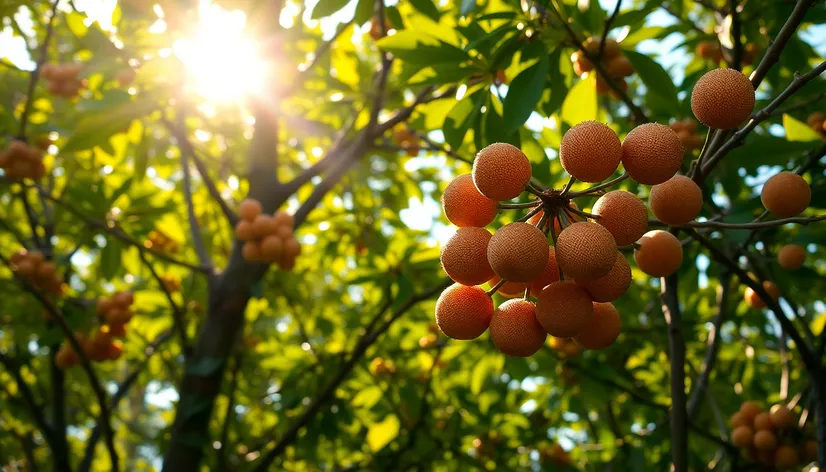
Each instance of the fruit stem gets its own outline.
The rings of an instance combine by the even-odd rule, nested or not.
[[[697,159],[693,160],[691,164],[691,168],[689,171],[689,175],[692,179],[701,167],[704,158],[707,152],[710,143],[712,139],[712,136],[716,134],[718,130],[713,128],[709,127],[703,146]]]
[[[536,206],[542,202],[538,199],[523,203],[499,203],[497,207],[499,209],[517,209],[532,208]]]
[[[598,191],[612,186],[617,184],[621,182],[629,177],[627,173],[624,173],[619,176],[611,180],[592,187],[581,191],[575,192],[569,192],[567,196],[569,198],[573,198],[592,195]]]
[[[553,243],[554,248],[556,251],[557,241],[557,235],[554,229],[554,225],[550,225],[550,230],[551,236]],[[557,260],[557,267],[559,279],[560,281],[564,280],[564,275],[562,270]],[[564,228],[564,227],[560,217],[560,227]],[[561,216],[563,215],[558,215]]]
[[[529,181],[526,187],[526,191],[540,197],[543,195],[542,190],[539,189],[533,185],[533,182]]]
[[[543,209],[542,205],[538,205],[534,208],[524,216],[518,220],[516,221],[520,222],[524,222],[528,220],[540,211]]]
[[[571,176],[560,194],[560,197],[565,197],[568,193],[573,185],[576,181],[576,178],[573,176]]]
[[[530,292],[530,288],[531,287],[527,286],[524,293],[523,298],[526,300],[528,300]]]
[[[507,282],[503,279],[500,279],[490,290],[486,291],[486,294],[490,297],[498,291],[501,286],[502,286]]]
[[[550,214],[546,211],[540,219],[539,223],[537,224],[537,228],[541,230],[543,230],[543,228],[547,222],[548,218]]]
[[[565,212],[569,212],[586,218],[598,220],[602,217],[601,216],[585,212],[582,211],[571,207],[569,207],[564,209]]]

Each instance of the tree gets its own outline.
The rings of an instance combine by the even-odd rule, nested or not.
[[[0,8],[4,26],[0,118],[2,158],[0,232],[3,321],[1,334],[0,461],[11,470],[476,470],[732,470],[826,463],[826,381],[822,254],[824,189],[824,77],[817,39],[826,20],[826,6],[817,1],[572,1],[402,2],[321,0],[316,3],[265,1],[11,1]],[[658,217],[643,217],[643,227],[679,237],[679,267],[663,271],[664,258],[643,256],[648,239],[617,246],[634,273],[626,294],[612,302],[621,316],[621,336],[609,347],[551,336],[531,357],[505,356],[486,333],[472,342],[448,338],[434,322],[435,301],[452,282],[440,266],[440,248],[454,233],[437,203],[453,178],[471,171],[476,153],[497,142],[516,146],[531,165],[527,175],[505,165],[489,174],[494,189],[524,175],[515,199],[501,197],[490,231],[528,219],[543,235],[558,252],[572,239],[571,222],[589,220],[612,232],[603,193],[622,188]],[[558,151],[567,132],[590,120],[622,139],[622,169],[591,179],[606,152],[582,152],[577,167]],[[630,132],[656,149],[658,167],[670,141],[679,150],[674,168],[646,184],[653,162],[631,162]],[[266,254],[246,240],[285,233]],[[282,222],[256,229],[241,227],[259,212]],[[506,301],[504,281],[484,286],[497,307]],[[691,202],[686,189],[700,188],[697,212],[680,222]],[[772,448],[752,434],[763,424],[778,442]],[[292,238],[294,262],[277,256]],[[654,190],[679,170],[685,181]],[[806,192],[811,197],[797,210],[785,213]],[[631,210],[622,210],[619,220],[629,225]],[[788,171],[766,186],[766,177]],[[602,143],[586,133],[582,142]]]

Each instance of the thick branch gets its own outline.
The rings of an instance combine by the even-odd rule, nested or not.
[[[743,46],[741,32],[741,22],[738,7],[738,0],[729,0],[729,13],[732,17],[731,26],[731,37],[733,45],[732,53],[733,53],[732,67],[739,71],[742,65],[743,53]]]
[[[670,371],[671,393],[672,402],[670,415],[672,466],[672,472],[686,472],[688,468],[688,444],[687,431],[688,417],[686,409],[685,374],[685,346],[681,325],[682,321],[678,296],[678,282],[676,274],[668,277],[661,278],[661,288],[662,308],[668,328],[668,333],[670,357]]]

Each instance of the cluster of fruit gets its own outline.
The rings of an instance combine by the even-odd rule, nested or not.
[[[275,263],[283,270],[291,270],[295,265],[296,259],[302,250],[300,244],[295,238],[293,232],[293,217],[280,209],[271,216],[262,214],[261,204],[257,201],[248,199],[242,202],[238,209],[241,219],[235,228],[238,239],[244,242],[242,253],[244,259],[250,262],[258,262]]]
[[[407,151],[408,156],[413,157],[418,156],[420,149],[419,138],[408,129],[405,127],[401,126],[393,129],[393,137],[396,143],[403,149]]]
[[[117,292],[111,296],[102,298],[97,303],[97,316],[100,324],[91,337],[87,337],[83,332],[78,332],[74,335],[87,357],[91,360],[97,362],[118,360],[122,354],[123,347],[122,342],[114,338],[126,338],[126,326],[133,316],[131,308],[134,298],[132,292]],[[79,356],[70,343],[64,342],[60,347],[56,355],[56,365],[63,369],[69,368],[79,365],[80,361]]]
[[[782,246],[777,255],[777,262],[783,268],[789,270],[796,270],[803,266],[806,256],[806,251],[802,246],[791,244]],[[766,304],[753,289],[747,287],[744,293],[744,297],[747,304],[750,308],[759,309],[766,308]],[[773,300],[777,301],[781,294],[779,289],[772,281],[764,281],[761,286]]]
[[[732,432],[731,439],[732,443],[743,451],[745,457],[752,463],[759,463],[781,471],[794,469],[799,470],[801,466],[817,460],[817,445],[815,441],[807,438],[807,433],[798,426],[797,417],[784,405],[774,405],[769,412],[763,412],[758,404],[747,401],[742,404],[740,410],[731,417]]]
[[[380,20],[376,17],[371,18],[369,34],[371,38],[375,41],[379,40],[382,36],[381,30],[380,26],[381,26]],[[384,29],[389,32],[391,30],[392,26],[389,21],[385,18],[384,25]]]
[[[603,48],[601,38],[597,37],[590,37],[583,45],[584,49],[593,57],[601,56],[606,72],[615,82],[621,90],[626,91],[628,87],[625,78],[634,74],[635,69],[628,59],[622,52],[617,41],[607,38]],[[573,65],[575,73],[580,76],[593,70],[594,66],[582,51],[577,51],[572,56]],[[596,80],[597,94],[606,95],[610,90],[607,82],[598,74]]]
[[[704,41],[699,42],[696,48],[696,54],[703,59],[708,59],[715,63],[718,63],[723,60],[723,52],[718,42],[714,41]],[[758,49],[757,44],[749,43],[744,46],[743,52],[742,63],[744,65],[751,65],[757,57]]]
[[[82,65],[78,64],[50,64],[43,65],[40,72],[41,76],[47,81],[47,91],[52,95],[67,98],[72,98],[78,95],[80,91],[85,85],[85,81],[77,77],[82,69]]]
[[[682,243],[670,231],[648,231],[648,209],[636,195],[619,189],[601,195],[590,213],[580,212],[566,191],[532,189],[538,197],[527,217],[505,225],[492,234],[484,228],[496,218],[501,201],[515,199],[531,184],[531,164],[523,152],[510,144],[496,143],[481,149],[474,160],[471,174],[460,175],[447,186],[441,200],[447,219],[460,228],[441,250],[441,264],[448,276],[456,283],[443,292],[436,303],[436,321],[443,334],[456,339],[473,340],[489,329],[492,343],[507,356],[529,356],[540,349],[548,334],[560,338],[571,338],[584,349],[603,349],[613,344],[620,332],[620,317],[611,302],[622,296],[631,284],[631,268],[617,247],[635,245],[634,259],[639,269],[650,276],[665,277],[675,273],[683,261]],[[657,123],[642,124],[630,131],[622,142],[608,125],[588,120],[569,129],[561,140],[558,159],[565,171],[580,182],[600,183],[613,175],[621,162],[627,175],[640,184],[652,186],[648,199],[651,212],[665,224],[679,227],[698,217],[703,205],[702,190],[692,179],[676,174],[683,162],[684,148],[675,130]],[[736,127],[750,115],[756,101],[751,82],[739,71],[718,68],[701,77],[692,92],[691,107],[696,119],[710,127],[724,129]],[[786,215],[799,204],[774,199],[776,181],[789,188],[784,172],[766,182],[764,204],[774,215]],[[494,308],[491,295],[507,283],[506,293],[515,295],[524,289],[524,298],[509,300]],[[496,278],[500,279],[488,293],[480,285]],[[603,187],[578,193],[574,196],[598,195]]]
[[[557,443],[554,443],[553,446],[543,446],[539,448],[539,460],[541,464],[552,464],[558,468],[564,468],[573,466],[573,462],[568,452]]]
[[[11,256],[12,269],[18,275],[24,278],[34,287],[46,293],[61,296],[64,290],[63,277],[57,271],[56,265],[52,262],[46,261],[42,252],[38,251],[29,251],[21,249]]]
[[[549,341],[549,346],[563,357],[566,358],[570,358],[578,356],[582,352],[582,347],[573,340],[566,338],[551,337]]]
[[[164,252],[171,253],[177,253],[179,249],[179,243],[171,238],[169,236],[158,230],[153,230],[148,234],[148,239],[144,242],[144,246],[149,249],[153,249]]]
[[[815,112],[808,115],[807,122],[811,129],[818,133],[826,140],[826,114],[819,112]]]
[[[181,282],[179,278],[173,275],[164,275],[160,277],[162,283],[164,287],[168,292],[173,293],[180,291],[181,287]]]
[[[696,121],[689,119],[675,121],[669,124],[670,128],[675,131],[683,146],[687,152],[702,149],[704,142],[704,138],[698,131]]]
[[[371,362],[369,368],[370,373],[374,376],[393,375],[396,371],[395,365],[393,361],[389,359],[384,359],[380,357],[375,357]]]
[[[42,178],[45,174],[45,167],[43,163],[43,155],[40,149],[28,145],[24,142],[19,140],[13,140],[5,151],[0,152],[0,166],[4,171],[6,177],[12,180],[17,180],[25,178],[36,180]]]

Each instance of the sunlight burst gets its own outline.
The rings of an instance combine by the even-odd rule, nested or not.
[[[199,10],[200,22],[198,28],[191,37],[176,41],[173,45],[174,53],[186,67],[195,91],[206,99],[213,102],[231,102],[240,100],[247,95],[264,93],[267,64],[260,55],[256,43],[243,32],[247,16],[240,10],[228,11],[208,1],[202,1]]]

